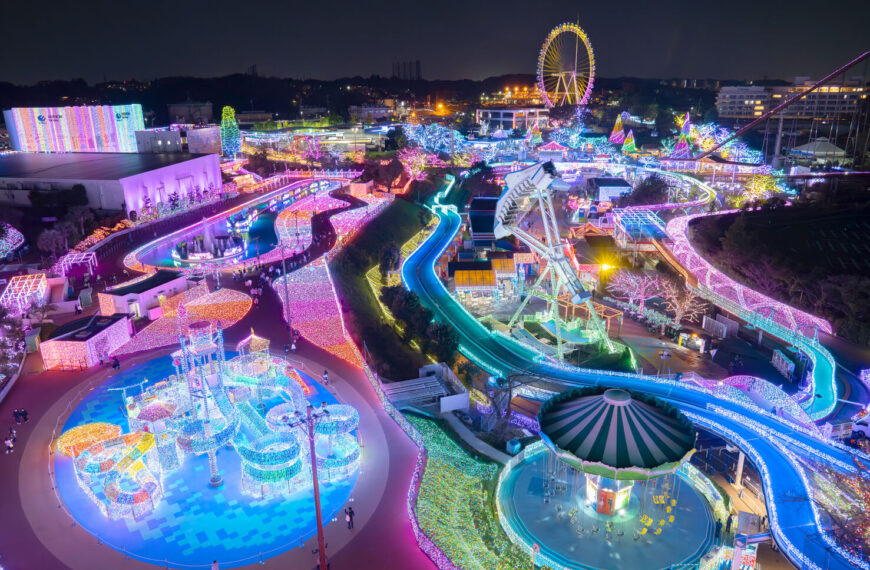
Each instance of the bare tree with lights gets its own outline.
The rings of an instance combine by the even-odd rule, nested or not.
[[[668,310],[674,314],[673,320],[677,326],[684,320],[691,322],[697,321],[699,317],[705,313],[707,309],[707,303],[702,299],[693,293],[681,283],[674,279],[662,280],[660,285],[662,297]]]
[[[616,272],[610,279],[606,288],[616,298],[622,300],[626,300],[629,304],[636,305],[640,313],[643,313],[646,301],[658,295],[661,288],[661,280],[656,276],[651,276],[622,269]]]

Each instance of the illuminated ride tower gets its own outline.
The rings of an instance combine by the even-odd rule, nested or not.
[[[207,454],[209,459],[210,485],[215,488],[223,483],[217,464],[216,450],[222,446],[229,444],[238,431],[240,422],[239,414],[226,394],[223,383],[225,360],[223,334],[219,322],[215,324],[208,321],[202,321],[187,325],[187,309],[181,303],[178,308],[180,349],[172,354],[177,376],[185,381],[192,405],[189,415],[178,430],[177,441],[179,447],[187,453],[196,455]]]
[[[498,239],[514,235],[547,263],[545,267],[509,322],[508,327],[514,327],[532,296],[546,300],[548,306],[547,319],[553,322],[559,359],[564,359],[564,343],[567,327],[560,314],[559,298],[564,289],[572,304],[586,303],[590,317],[586,325],[602,342],[606,350],[611,353],[617,351],[592,303],[591,294],[582,283],[569,258],[571,246],[561,235],[551,195],[558,190],[566,190],[571,187],[560,179],[552,162],[538,163],[504,176],[506,187],[496,204],[494,235]],[[545,235],[541,239],[531,233],[530,223],[524,218],[537,207]],[[548,276],[550,285],[548,290],[544,282]]]

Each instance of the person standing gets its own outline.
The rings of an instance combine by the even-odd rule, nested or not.
[[[328,371],[326,370],[324,370],[323,377],[324,384],[327,385],[329,384]]]
[[[13,441],[8,435],[4,442],[6,448],[5,451],[6,454],[13,453],[14,451],[14,443]]]
[[[20,425],[22,422],[20,411],[19,409],[14,409],[13,412],[14,419],[16,423]]]
[[[217,560],[214,560],[212,564],[211,565],[211,570],[220,570],[219,567]]]
[[[294,340],[291,344],[291,350],[295,355],[296,351],[296,345]]]
[[[29,422],[29,415],[26,409],[22,408],[20,411],[20,415],[24,422]]]
[[[731,530],[733,519],[734,518],[730,515],[729,515],[726,522],[726,530],[725,528],[726,535],[729,535]]]
[[[349,530],[354,528],[354,516],[355,514],[352,507],[347,507],[344,511],[346,515],[346,521],[348,526],[347,527]]]
[[[717,520],[716,522],[715,531],[715,538],[718,542],[719,541],[721,537],[722,524],[721,520]]]
[[[17,441],[17,433],[14,427],[10,426],[9,431],[8,437],[13,441],[13,443]]]

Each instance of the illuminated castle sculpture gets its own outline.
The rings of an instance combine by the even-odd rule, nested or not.
[[[321,481],[337,481],[352,475],[359,468],[360,448],[355,432],[360,418],[354,407],[338,404],[324,406],[327,413],[317,424],[315,434],[315,458],[310,457],[306,428],[291,420],[306,411],[312,388],[288,361],[269,353],[269,340],[253,334],[236,345],[240,356],[226,361],[221,327],[206,320],[187,325],[187,312],[183,305],[178,307],[180,348],[172,354],[176,374],[146,387],[147,381],[121,388],[130,432],[123,435],[121,426],[105,422],[80,425],[64,433],[57,442],[58,450],[73,458],[77,479],[82,490],[95,502],[107,517],[141,519],[160,505],[165,476],[176,476],[187,455],[208,455],[211,487],[223,483],[215,452],[222,447],[234,448],[242,463],[241,486],[245,493],[259,498],[311,490],[311,461],[316,459]],[[129,396],[127,392],[138,386],[140,392]]]

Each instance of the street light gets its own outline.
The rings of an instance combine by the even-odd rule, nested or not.
[[[284,289],[285,299],[284,297],[285,314],[288,330],[289,342],[292,342],[292,331],[290,311],[289,286],[289,277],[287,273],[286,258],[284,247],[285,247],[283,242],[280,243],[280,248],[282,260],[282,275],[284,283]]]
[[[315,428],[320,419],[330,414],[326,408],[327,404],[324,400],[319,410],[310,403],[308,404],[306,417],[297,409],[294,417],[287,419],[287,425],[293,428],[305,425],[307,429],[311,462],[316,515],[318,543],[319,565],[320,570],[327,570],[326,548],[321,509],[319,485],[318,480],[317,459],[315,447]]]

